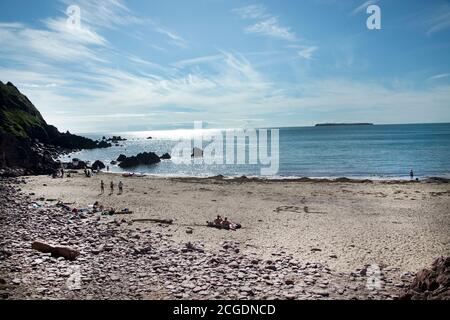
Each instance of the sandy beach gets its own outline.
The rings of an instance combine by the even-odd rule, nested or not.
[[[84,208],[97,201],[107,207],[112,207],[118,210],[128,208],[134,214],[115,216],[102,216],[102,219],[111,220],[119,218],[127,220],[152,218],[173,219],[174,223],[169,226],[146,222],[134,223],[127,228],[150,228],[162,230],[178,243],[197,242],[212,250],[219,248],[224,241],[238,242],[243,253],[255,254],[262,258],[268,258],[277,253],[287,253],[300,260],[322,263],[339,272],[350,272],[368,265],[376,264],[386,268],[395,268],[402,272],[414,272],[430,263],[437,257],[450,254],[450,185],[443,183],[407,182],[391,182],[383,181],[359,183],[334,182],[246,181],[237,180],[139,177],[125,178],[120,175],[103,173],[87,179],[80,173],[69,178],[53,179],[46,176],[26,177],[27,184],[23,186],[23,192],[33,194],[33,198],[55,199],[70,203],[77,208]],[[243,225],[243,228],[234,232],[205,227],[207,222],[219,214]],[[124,184],[124,193],[118,196],[117,184],[121,180]],[[115,193],[110,194],[109,184],[112,179],[116,185]],[[100,194],[100,180],[105,181],[105,194]],[[185,232],[190,226],[193,230],[192,235]]]

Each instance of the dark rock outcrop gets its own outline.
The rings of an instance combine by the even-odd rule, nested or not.
[[[450,300],[450,256],[446,257],[440,257],[434,261],[430,269],[423,269],[417,273],[412,283],[405,294],[400,298],[404,300]]]
[[[120,137],[122,136],[113,136],[113,137],[106,139],[106,141],[110,141],[114,143],[118,142],[119,141],[125,141],[128,139],[124,138]],[[103,139],[105,138],[104,136]]]
[[[121,162],[125,160],[126,158],[127,160],[127,156],[123,154],[120,154],[118,158],[117,157],[116,161]]]
[[[104,141],[100,143],[87,138],[71,134],[70,132],[60,133],[57,128],[46,123],[41,114],[26,96],[21,93],[10,81],[6,84],[0,81],[0,168],[19,168],[24,169],[25,174],[33,174],[50,173],[59,167],[59,163],[53,160],[56,155],[64,149],[89,149],[112,146]]]
[[[104,163],[98,160],[96,160],[92,165],[92,169],[95,170],[100,170],[105,168],[105,167]]]
[[[165,153],[159,158],[162,159],[167,160],[171,159],[171,158],[170,154],[166,153]]]
[[[75,170],[84,169],[88,167],[87,163],[84,161],[80,160],[76,158],[72,159],[72,162],[65,164],[65,166],[67,169],[71,169]]]
[[[141,165],[151,165],[156,164],[160,162],[160,160],[159,156],[152,152],[146,152],[142,153],[139,153],[138,155],[130,157],[127,157],[118,165],[122,168],[128,168],[135,167]]]

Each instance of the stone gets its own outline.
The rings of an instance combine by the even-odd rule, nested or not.
[[[308,291],[313,294],[326,297],[329,296],[329,292],[327,290],[321,289],[315,289]]]
[[[289,285],[293,285],[295,282],[292,278],[288,278],[286,279],[285,280],[285,284]]]
[[[142,152],[144,153],[140,153],[135,156],[127,157],[124,159],[119,163],[119,167],[124,168],[128,168],[135,167],[141,165],[153,165],[158,163],[161,161],[159,157],[155,153],[151,152]]]
[[[407,289],[400,299],[404,300],[415,299],[427,299],[425,300],[433,299],[446,300],[450,299],[450,256],[438,258],[433,262],[430,269],[423,269],[416,274],[411,285]]]
[[[99,160],[96,160],[92,165],[92,169],[95,170],[100,170],[105,168],[105,167],[104,163]]]

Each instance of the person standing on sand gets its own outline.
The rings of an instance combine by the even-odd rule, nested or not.
[[[104,182],[105,181],[101,180],[101,194],[105,193],[104,192]]]
[[[107,165],[107,172],[109,172],[109,165]]]
[[[114,191],[114,183],[112,180],[110,183],[110,191],[112,195]]]
[[[410,179],[412,180],[414,177],[414,173],[412,169],[410,171]]]
[[[122,194],[123,192],[123,185],[122,181],[119,181],[118,187],[119,189],[119,194]]]

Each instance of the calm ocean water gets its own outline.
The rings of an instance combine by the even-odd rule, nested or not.
[[[410,124],[404,125],[342,126],[279,128],[279,169],[276,177],[345,177],[378,179],[409,178],[409,171],[413,169],[417,177],[437,176],[450,177],[450,124]],[[161,155],[166,152],[171,153],[173,147],[182,139],[186,139],[220,130],[181,130],[114,133],[128,139],[109,149],[85,150],[71,154],[70,156],[90,161],[100,160],[109,165],[112,172],[122,172],[122,169],[109,163],[121,154],[129,156],[146,151],[151,151]],[[212,176],[220,174],[227,176],[261,176],[261,165],[195,164],[176,164],[171,160],[164,160],[155,166],[140,166],[128,171],[155,175],[174,176]],[[90,134],[85,136],[97,139],[103,136],[102,134]],[[71,159],[67,156],[61,159],[66,161]],[[154,138],[151,140],[145,139],[150,136]],[[108,137],[113,134],[103,134]]]

